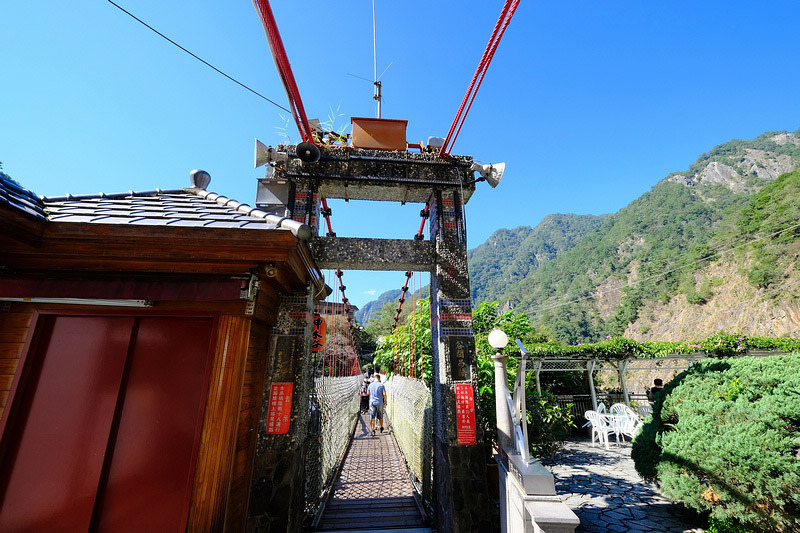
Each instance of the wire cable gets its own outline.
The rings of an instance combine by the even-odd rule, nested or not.
[[[187,49],[162,33],[116,3],[112,0],[108,0],[108,2],[141,24],[167,41],[228,79],[254,94],[290,114],[291,110],[279,104],[255,90],[231,76],[216,67]]]

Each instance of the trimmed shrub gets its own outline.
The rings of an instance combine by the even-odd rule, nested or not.
[[[652,415],[633,444],[632,455],[638,472],[645,480],[658,482],[664,495],[701,511],[709,511],[713,519],[723,522],[737,522],[754,531],[777,532],[800,531],[800,353],[779,356],[708,360],[697,363],[671,381],[656,398]]]

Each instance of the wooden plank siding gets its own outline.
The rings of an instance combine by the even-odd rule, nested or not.
[[[253,319],[251,325],[249,342],[237,433],[237,437],[225,531],[244,531],[246,527],[247,511],[259,422],[263,400],[268,349],[272,328],[276,324],[279,301],[279,293],[267,283],[262,283],[257,300]]]
[[[223,531],[224,524],[236,442],[236,432],[239,416],[239,410],[250,329],[250,319],[226,315],[219,318],[216,346],[198,458],[195,473],[192,501],[189,514],[188,531]]]
[[[4,304],[0,314],[0,420],[3,415],[11,387],[15,377],[33,315],[33,309],[31,305],[17,304]]]

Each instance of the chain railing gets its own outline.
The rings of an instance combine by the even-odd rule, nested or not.
[[[432,403],[431,393],[422,380],[395,375],[388,380],[387,387],[388,402],[386,407],[387,415],[392,425],[394,435],[401,450],[418,491],[429,508],[432,502],[433,476],[432,438],[433,434]]]
[[[306,512],[313,515],[318,509],[323,491],[332,481],[339,461],[349,441],[355,421],[359,414],[360,402],[359,390],[364,376],[359,375],[344,377],[318,377],[314,379],[313,389],[309,401],[310,412],[306,466],[306,481],[305,486]]]

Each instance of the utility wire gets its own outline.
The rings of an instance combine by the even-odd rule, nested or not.
[[[632,287],[644,282],[656,279],[662,278],[671,273],[691,267],[712,259],[717,255],[732,252],[738,249],[763,240],[774,237],[780,234],[800,227],[800,224],[795,224],[767,235],[762,236],[746,242],[726,248],[721,247],[715,250],[712,254],[688,263],[680,265],[655,275],[629,282],[619,288],[611,288],[607,292],[618,292],[623,288]],[[543,306],[533,310],[533,314],[536,314],[573,304],[595,299],[594,295],[589,295],[582,297],[567,301],[557,302]]]
[[[289,113],[292,111],[279,104],[229,75],[217,68],[157,30],[133,14],[114,2],[113,0],[108,0],[108,2],[141,24],[180,49],[220,74],[247,90],[277,107]]]

